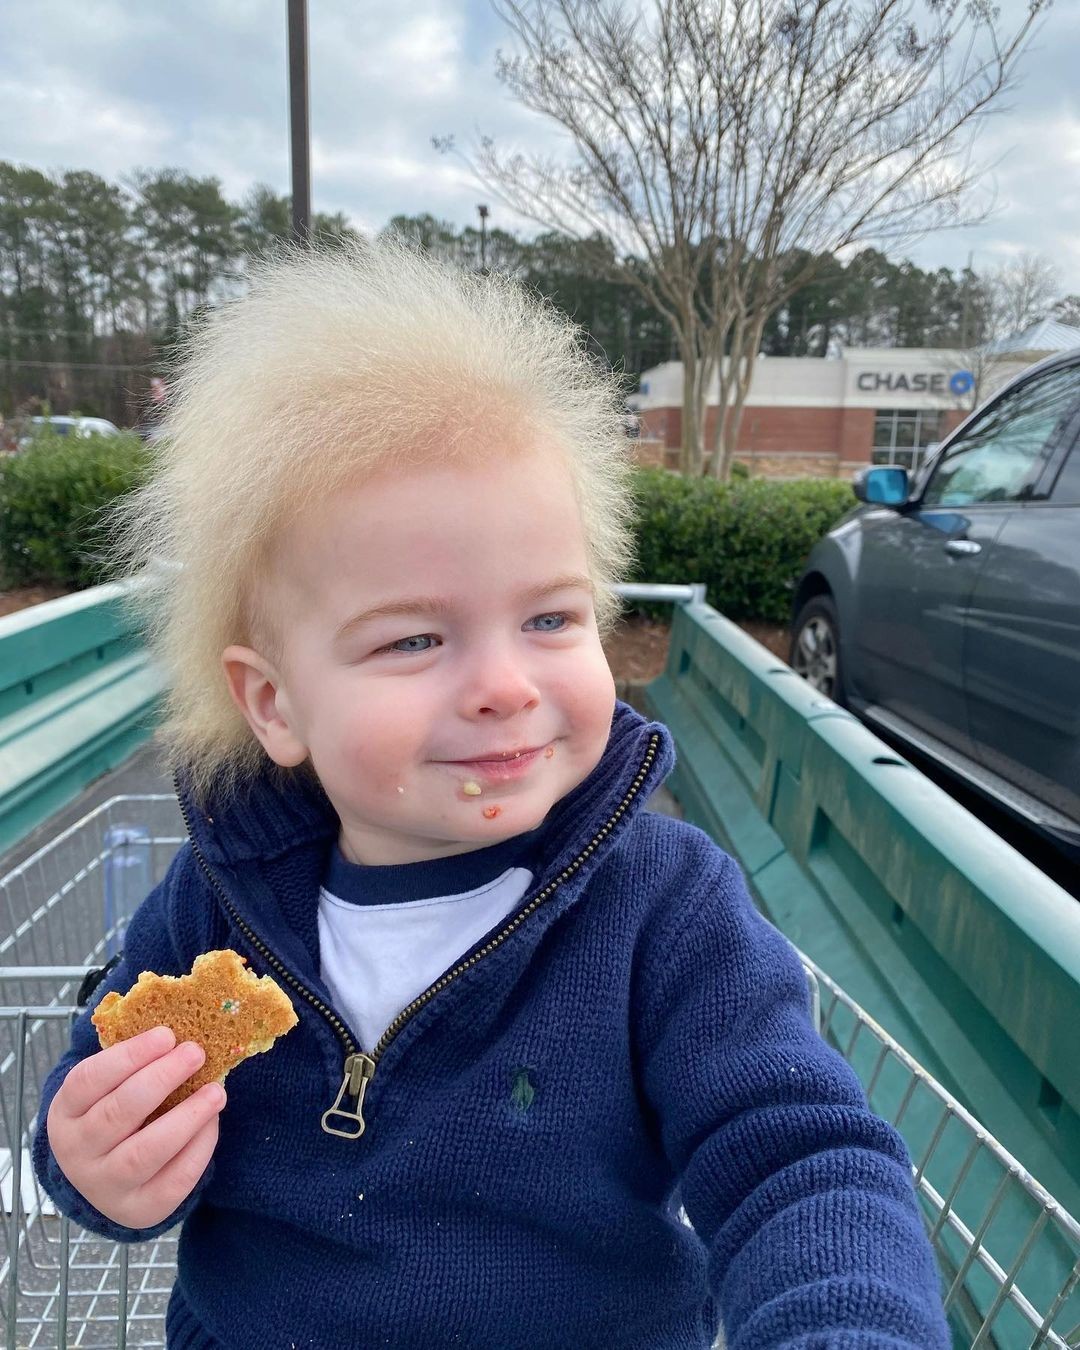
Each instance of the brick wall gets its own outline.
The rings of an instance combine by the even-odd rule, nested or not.
[[[756,474],[773,477],[828,476],[849,477],[854,471],[871,463],[875,410],[863,408],[836,408],[746,407],[743,414],[736,456]],[[681,407],[647,409],[641,413],[641,438],[634,447],[638,463],[678,469],[681,434]],[[943,435],[950,433],[967,414],[962,410],[947,410],[943,419]],[[719,409],[709,408],[705,434],[711,439]]]
[[[801,453],[835,455],[845,421],[852,413],[836,408],[745,407],[742,415],[737,453],[760,455],[797,451]],[[719,409],[709,409],[706,427],[707,437],[714,435]],[[870,429],[867,445],[872,438],[873,418],[871,413]]]

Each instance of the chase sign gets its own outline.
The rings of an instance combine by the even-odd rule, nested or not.
[[[856,387],[860,392],[872,393],[884,390],[891,392],[924,392],[941,396],[946,394],[946,376],[944,372],[862,371],[856,376]],[[962,394],[970,390],[974,382],[973,377],[969,371],[957,371],[948,377],[948,391],[954,394]]]

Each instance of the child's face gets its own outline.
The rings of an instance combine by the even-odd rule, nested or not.
[[[280,670],[246,648],[229,648],[224,657],[233,693],[274,760],[297,764],[308,756],[341,820],[340,844],[348,859],[373,864],[404,863],[468,851],[530,830],[596,766],[607,742],[614,705],[614,685],[596,629],[581,523],[568,472],[557,457],[531,451],[478,465],[383,472],[334,498],[287,530],[280,554],[281,591],[274,603],[285,637]],[[528,750],[513,769],[477,759]]]

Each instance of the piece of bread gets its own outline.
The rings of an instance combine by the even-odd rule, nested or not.
[[[106,994],[91,1017],[103,1049],[157,1025],[166,1025],[174,1032],[177,1044],[190,1040],[201,1044],[206,1054],[204,1065],[169,1096],[147,1119],[152,1121],[209,1082],[223,1082],[226,1074],[246,1058],[269,1049],[275,1040],[299,1022],[289,998],[269,976],[258,977],[244,969],[247,959],[227,948],[198,955],[189,974],[179,977],[143,972],[124,997],[113,991]]]

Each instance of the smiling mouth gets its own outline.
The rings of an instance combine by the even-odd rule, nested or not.
[[[502,764],[538,754],[545,747],[537,746],[502,752],[488,752],[473,758],[447,762],[464,765],[489,764]]]
[[[489,752],[485,757],[472,759],[446,762],[449,767],[466,771],[472,776],[501,781],[508,781],[525,775],[536,761],[543,755],[547,747],[541,746],[493,754]]]

